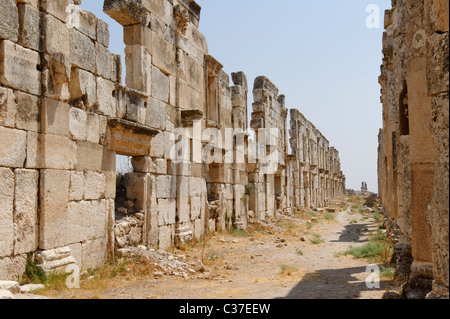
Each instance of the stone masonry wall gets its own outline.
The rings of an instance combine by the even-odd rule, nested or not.
[[[121,65],[120,57],[108,50],[110,36],[107,24],[90,13],[79,8],[80,0],[0,0],[0,279],[16,278],[24,273],[27,253],[32,252],[45,271],[64,270],[66,265],[77,264],[83,270],[100,266],[111,252],[129,243],[164,249],[181,241],[196,238],[230,227],[246,228],[251,218],[271,218],[299,207],[307,209],[325,206],[335,197],[343,194],[345,179],[340,170],[339,154],[313,125],[296,111],[291,112],[291,138],[296,141],[293,154],[288,154],[287,111],[284,98],[266,77],[257,77],[253,90],[254,99],[251,128],[256,129],[254,141],[248,131],[248,84],[244,72],[232,73],[230,78],[216,59],[208,54],[206,39],[198,30],[201,8],[193,0],[104,0],[104,11],[124,27],[125,67]],[[116,155],[130,156],[133,170],[116,186]],[[266,142],[261,147],[257,140]],[[269,157],[276,150],[275,158]]]
[[[448,298],[449,277],[448,246],[449,238],[448,223],[449,217],[448,202],[449,198],[448,187],[448,132],[449,84],[448,1],[435,0],[415,1],[396,0],[392,2],[393,9],[386,11],[383,44],[384,57],[380,82],[382,89],[383,115],[383,126],[379,138],[379,175],[381,200],[393,233],[398,239],[396,246],[396,257],[400,277],[406,281],[405,290],[407,298],[442,297]]]

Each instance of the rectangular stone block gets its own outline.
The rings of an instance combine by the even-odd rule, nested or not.
[[[17,128],[29,131],[39,132],[41,124],[40,121],[39,100],[36,96],[20,92],[16,92],[15,97],[15,101],[17,102],[16,125]]]
[[[156,67],[152,67],[152,97],[162,101],[166,103],[168,103],[169,99],[170,85],[169,77],[167,76],[163,73],[157,68]]]
[[[15,255],[24,254],[30,251],[35,251],[38,246],[38,186],[39,174],[37,170],[29,170],[17,169],[15,172],[15,187],[14,210],[14,232],[15,238],[14,253]]]
[[[94,43],[91,39],[75,29],[71,28],[69,32],[70,57],[73,65],[77,66],[80,68],[93,73],[95,72],[96,56],[96,52]]]
[[[82,244],[82,259],[83,261],[81,269],[84,270],[91,269],[95,269],[103,265],[105,261],[106,257],[107,247],[107,238],[97,238],[99,239],[90,240]]]
[[[0,126],[0,139],[1,143],[0,152],[0,166],[13,167],[19,168],[24,167],[26,154],[26,137],[27,133],[25,131],[12,129],[3,127]]]
[[[101,238],[106,237],[106,222],[107,220],[106,215],[107,213],[105,200],[96,200],[94,201],[88,201],[70,202],[68,205],[68,212],[67,235],[66,239],[68,243],[83,242],[95,238]]]
[[[41,170],[40,179],[40,214],[39,227],[40,231],[39,240],[41,249],[51,249],[67,245],[68,217],[69,190],[70,176],[69,171],[57,170],[47,170]]]
[[[0,11],[0,39],[8,39],[13,41],[17,41],[19,24],[18,19],[18,10],[16,5],[16,1],[12,0],[0,0],[0,8],[2,8]]]
[[[204,228],[202,220],[198,219],[194,221],[194,237],[197,239],[201,239],[204,233]]]
[[[126,175],[125,180],[125,184],[127,195],[127,199],[135,201],[135,208],[139,210],[144,210],[147,206],[147,202],[149,198],[149,192],[151,187],[149,177],[149,175],[144,173],[130,173]]]
[[[96,104],[97,100],[97,85],[95,76],[91,73],[83,70],[79,68],[73,68],[71,73],[70,84],[69,82],[70,99],[73,101],[78,100],[82,100],[84,104],[85,109],[88,111]]]
[[[149,94],[151,93],[152,77],[151,67],[152,62],[152,58],[145,46],[139,45],[127,45],[125,49],[126,78],[126,83],[127,87]]]
[[[176,50],[174,46],[158,35],[153,31],[152,40],[152,49],[151,53],[152,57],[152,64],[157,67],[161,70],[163,70],[165,74],[175,75],[176,71]]]
[[[204,208],[204,204],[201,197],[197,197],[191,196],[190,198],[191,216],[191,220],[194,221],[201,217],[203,208]]]
[[[6,40],[2,40],[0,43],[0,83],[6,86],[32,94],[36,95],[40,95],[41,91],[41,73],[37,70],[37,66],[40,65],[40,57],[39,53],[25,48],[13,43],[13,42]]]
[[[159,228],[158,247],[163,250],[166,249],[170,248],[173,243],[174,233],[174,232],[171,226],[163,226]]]
[[[70,172],[70,182],[69,197],[70,201],[79,201],[83,200],[84,191],[85,185],[85,181],[84,172],[79,172],[74,171]]]
[[[100,116],[96,114],[92,113],[88,113],[87,115],[86,124],[86,141],[93,143],[98,144],[100,139]]]
[[[13,254],[14,244],[14,226],[13,222],[14,196],[14,174],[12,170],[7,168],[0,168],[0,239],[0,257],[9,256]]]
[[[64,169],[71,170],[75,168],[77,163],[77,147],[76,143],[68,138],[60,136],[47,134],[41,137],[42,145],[42,154],[45,154],[41,161],[44,168],[55,169]]]
[[[114,95],[115,88],[115,84],[112,82],[99,77],[97,80],[97,99],[98,103],[96,111],[101,114],[107,116],[112,117],[116,117],[117,109],[117,101]]]
[[[98,42],[106,47],[109,47],[110,37],[109,27],[107,23],[99,19],[97,22],[97,40]]]
[[[51,15],[43,15],[42,22],[43,31],[42,46],[42,50],[47,53],[53,54],[62,53],[65,57],[70,57],[71,50],[70,49],[69,30],[65,24]]]
[[[97,38],[97,23],[98,19],[93,13],[84,10],[75,5],[71,5],[71,6],[65,10],[69,10],[69,18],[67,21],[67,25],[76,29],[91,39],[95,41]]]
[[[15,121],[17,108],[14,98],[15,100],[14,92],[10,89],[5,88],[0,86],[0,125],[9,127],[14,128],[15,126]]]
[[[112,55],[108,48],[97,42],[96,45],[96,73],[106,79],[110,80],[112,76],[112,68],[111,68],[113,56]]]
[[[60,0],[56,1],[52,0],[42,0],[41,3],[41,8],[46,12],[52,15],[60,20],[64,22],[66,22],[70,12],[71,12],[70,8],[68,8],[69,5],[73,6],[72,1],[74,0]]]
[[[69,124],[69,115],[71,107],[66,103],[51,99],[47,98],[41,99],[41,104],[42,114],[41,118],[42,126],[41,124],[42,133],[47,134],[52,134],[61,136],[66,137],[70,137]]]
[[[116,195],[116,172],[114,171],[109,171],[105,172],[106,185],[105,190],[105,198],[108,199],[115,199]]]
[[[19,22],[19,38],[18,43],[24,47],[38,51],[40,48],[40,14],[39,10],[35,7],[31,5],[25,4],[18,4]]]
[[[26,144],[27,142],[26,151],[26,158],[25,167],[28,168],[41,168],[42,161],[41,144],[41,134],[30,131],[28,133],[27,131]]]
[[[95,200],[100,199],[104,197],[106,185],[106,179],[104,173],[89,172],[85,172],[84,199],[87,200]]]
[[[163,226],[175,224],[176,220],[176,200],[174,199],[159,199],[158,202],[158,226]]]
[[[149,98],[146,113],[147,111],[146,117],[146,121],[145,123],[146,125],[156,129],[163,130],[165,129],[166,113],[166,107],[168,107],[166,103],[154,98]]]
[[[107,147],[93,143],[78,141],[77,144],[77,160],[76,171],[95,171],[99,172],[104,171],[115,171],[115,152],[109,151]]]
[[[176,198],[177,193],[176,186],[176,178],[172,176],[158,176],[156,179],[156,195],[158,199],[163,198]]]
[[[72,139],[76,140],[80,140],[82,141],[86,140],[87,117],[87,113],[84,111],[80,109],[71,107],[69,113],[69,131],[72,138]]]

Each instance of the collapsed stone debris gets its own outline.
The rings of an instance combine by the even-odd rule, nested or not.
[[[104,0],[104,11],[124,27],[125,69],[121,64],[120,56],[108,51],[110,36],[107,24],[90,13],[79,8],[80,0],[0,0],[0,279],[17,278],[24,273],[28,252],[34,252],[40,266],[46,271],[63,270],[69,265],[77,264],[82,271],[102,265],[109,251],[135,245],[164,249],[179,242],[230,227],[247,228],[249,219],[265,220],[297,208],[307,209],[324,207],[345,190],[345,178],[340,167],[339,153],[311,122],[295,109],[290,112],[290,125],[284,97],[270,80],[263,76],[254,81],[252,113],[248,109],[248,85],[246,75],[240,72],[226,74],[221,63],[209,55],[206,40],[199,30],[200,6],[193,0]],[[116,173],[116,154],[132,157],[133,172],[127,174],[119,188]],[[231,143],[215,140],[203,132],[219,132],[224,139],[232,128]],[[179,140],[191,147],[191,151],[181,155],[176,151]],[[201,155],[212,144],[211,152],[216,161],[204,161]],[[249,117],[254,136],[249,134]]]
[[[379,135],[379,159],[378,163],[380,195],[387,219],[387,229],[396,242],[394,255],[400,280],[404,282],[404,289],[406,298],[449,298],[449,104],[449,2],[444,0],[406,1],[393,1],[393,8],[385,13],[385,30],[383,41],[383,50],[384,56],[380,79],[382,90],[383,116],[383,127]]]

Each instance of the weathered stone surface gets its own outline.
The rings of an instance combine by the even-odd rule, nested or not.
[[[66,22],[66,20],[71,10],[68,10],[68,6],[72,4],[72,0],[62,0],[58,1],[46,0],[42,0],[41,2],[41,6],[43,10],[64,22]]]
[[[16,293],[20,292],[20,286],[18,282],[14,281],[0,281],[0,290],[6,290],[11,292]]]
[[[71,254],[71,249],[68,246],[64,247],[58,247],[58,248],[41,251],[38,252],[35,257],[38,263],[38,266],[42,268],[47,274],[52,273],[66,273],[68,265],[73,265],[77,263],[75,259]]]
[[[94,106],[97,101],[97,85],[95,76],[91,73],[83,70],[79,68],[72,68],[71,79],[69,87],[72,102],[73,101],[79,100],[83,101],[86,110],[90,110]]]
[[[97,200],[91,201],[70,202],[68,205],[68,219],[67,223],[68,227],[66,237],[67,242],[70,243],[82,242],[87,238],[99,238],[106,235],[105,231],[106,227],[106,202],[103,200]]]
[[[12,129],[3,127],[0,126],[0,139],[2,142],[2,146],[0,149],[0,166],[11,167],[23,167],[25,163],[26,151],[26,137],[27,133],[25,131]]]
[[[43,19],[43,34],[42,49],[44,52],[52,54],[61,53],[67,56],[70,56],[70,46],[69,33],[68,29],[63,22],[50,15],[44,15],[42,19]]]
[[[158,176],[156,179],[156,194],[157,198],[176,198],[177,193],[176,188],[176,178],[175,178],[171,176]]]
[[[15,172],[15,188],[14,211],[14,234],[15,238],[14,253],[15,255],[24,254],[28,252],[36,250],[38,246],[38,187],[39,173],[35,170],[29,170],[17,169]]]
[[[70,57],[72,61],[72,64],[80,68],[93,73],[95,72],[96,58],[96,52],[94,43],[86,36],[80,32],[75,29],[68,29],[69,35]]]
[[[13,128],[15,127],[15,120],[17,109],[14,99],[15,97],[13,91],[4,87],[0,87],[0,125]]]
[[[41,90],[40,83],[40,73],[37,69],[37,66],[40,65],[40,57],[37,52],[27,49],[7,40],[2,40],[0,43],[0,83],[4,85],[36,95],[40,95]]]
[[[98,42],[106,47],[110,46],[109,45],[110,37],[109,27],[107,23],[101,20],[98,20],[97,23],[97,40]]]
[[[27,255],[17,255],[19,256],[5,257],[0,257],[0,278],[8,280],[13,280],[18,278],[23,275],[25,271],[26,261]]]
[[[104,174],[100,173],[90,172],[86,172],[85,176],[84,193],[84,199],[87,200],[95,200],[104,197],[106,185],[106,179]]]
[[[83,200],[84,191],[85,185],[85,181],[84,172],[77,172],[75,171],[70,173],[70,192],[69,197],[71,201],[79,201]]]
[[[15,299],[13,294],[9,291],[8,290],[0,289],[0,300],[10,300]]]
[[[5,168],[0,168],[0,236],[2,239],[0,242],[0,257],[12,255],[13,251],[14,232],[13,217],[14,189],[14,174],[11,169]]]
[[[18,17],[18,11],[15,0],[0,0],[0,6],[2,9],[0,13],[0,39],[9,39],[13,41],[17,41],[19,24]]]
[[[97,78],[97,102],[98,100],[97,110],[100,114],[111,117],[115,117],[117,110],[117,102],[115,96],[112,94],[115,90],[115,86],[113,82],[106,80],[102,78]]]
[[[99,239],[90,240],[82,244],[83,259],[83,263],[82,270],[93,269],[97,268],[103,265],[106,258],[107,242],[106,238],[97,238]]]
[[[40,50],[40,14],[39,10],[31,5],[25,4],[18,4],[19,22],[19,34],[18,43],[23,46],[30,49],[36,50]]]
[[[41,118],[42,124],[42,133],[62,136],[65,137],[70,137],[69,125],[70,113],[71,107],[66,103],[62,102],[52,99],[47,98],[43,98],[41,101],[42,114]]]
[[[82,141],[86,140],[87,115],[86,112],[80,109],[74,108],[70,108],[69,115],[69,131],[72,138],[72,139],[76,140],[80,140]]]
[[[20,293],[23,294],[27,294],[35,292],[39,290],[41,290],[45,288],[45,286],[41,284],[30,284],[26,285],[20,286]]]
[[[54,135],[48,134],[41,137],[42,145],[43,148],[42,151],[45,155],[41,162],[43,167],[51,169],[65,169],[70,170],[75,168],[77,163],[77,146],[76,142],[69,139],[65,137]]]
[[[158,214],[159,212],[158,225],[161,226],[170,225],[175,224],[176,214],[176,200],[172,199],[158,199]]]
[[[167,103],[169,98],[170,85],[169,78],[164,74],[157,68],[156,67],[152,67],[152,96],[155,98]]]
[[[15,97],[15,101],[17,101],[16,125],[17,128],[29,131],[40,132],[40,122],[39,101],[36,96],[20,92],[16,92]]]
[[[69,194],[70,174],[68,171],[46,169],[41,171],[40,178],[40,220],[39,224],[40,228],[39,245],[40,249],[51,249],[63,246],[67,244],[67,230]]]

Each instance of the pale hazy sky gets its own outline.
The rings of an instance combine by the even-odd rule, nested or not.
[[[252,91],[253,81],[258,75],[266,75],[280,90],[280,94],[286,94],[286,107],[299,109],[325,136],[340,152],[342,168],[347,178],[347,188],[360,189],[361,181],[366,181],[370,191],[377,192],[377,161],[378,133],[382,125],[382,107],[380,103],[380,88],[378,81],[382,59],[383,12],[391,6],[389,0],[254,0],[196,0],[202,7],[200,29],[207,39],[210,53],[223,64],[225,72],[245,71]],[[81,8],[91,11],[110,25],[111,39],[110,48],[113,53],[124,54],[122,27],[102,12],[103,0],[83,0]],[[370,15],[365,8],[374,3],[380,8],[380,28],[366,28],[366,19]]]

